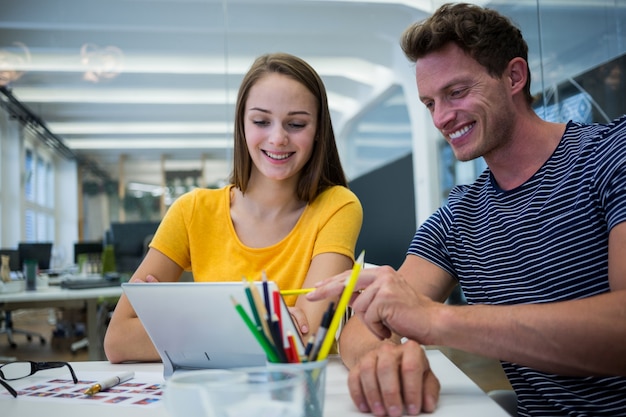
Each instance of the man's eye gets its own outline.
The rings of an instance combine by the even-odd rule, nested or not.
[[[451,97],[455,98],[463,96],[466,93],[467,89],[465,88],[461,89],[452,90],[450,94]]]

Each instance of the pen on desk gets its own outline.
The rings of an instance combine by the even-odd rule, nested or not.
[[[123,383],[133,378],[134,378],[134,372],[126,372],[119,375],[106,379],[95,384],[88,388],[84,393],[84,394],[92,396],[101,391],[106,390],[115,386]]]
[[[280,290],[280,294],[284,296],[295,295],[299,295],[306,294],[315,290],[315,288],[299,288],[301,289],[296,289]]]

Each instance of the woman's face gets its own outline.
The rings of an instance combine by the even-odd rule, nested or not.
[[[245,104],[244,121],[244,129],[247,146],[253,163],[251,176],[261,175],[273,180],[279,181],[298,178],[300,173],[312,154],[317,128],[317,102],[314,96],[304,85],[293,79],[279,73],[271,73],[262,77],[251,87]]]

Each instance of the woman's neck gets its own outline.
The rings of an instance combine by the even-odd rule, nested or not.
[[[239,189],[234,188],[235,192],[235,198],[239,199],[238,203],[242,203],[242,207],[248,214],[264,218],[273,218],[297,211],[300,211],[307,203],[298,199],[296,192],[297,181],[272,181],[265,179],[255,180],[251,177],[244,195]],[[234,202],[231,199],[231,208]]]
[[[273,186],[266,184],[262,187],[257,184],[250,184],[244,195],[238,188],[233,187],[231,191],[230,211],[231,219],[236,233],[240,241],[246,246],[258,248],[274,245],[286,237],[296,225],[306,206],[306,202],[298,200],[294,188],[284,185]]]

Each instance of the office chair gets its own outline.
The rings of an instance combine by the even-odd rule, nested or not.
[[[42,345],[46,344],[46,339],[39,333],[21,329],[13,328],[12,311],[4,308],[0,313],[0,330],[0,334],[6,334],[10,347],[14,349],[18,346],[12,337],[16,334],[20,334],[25,335],[27,340],[30,342],[34,338],[39,338]],[[11,271],[20,271],[20,259],[18,250],[6,249],[0,249],[0,255],[7,255],[11,258],[9,264]]]
[[[18,347],[13,338],[13,335],[18,334],[26,335],[26,339],[30,342],[34,338],[39,338],[41,345],[45,345],[46,341],[43,335],[38,333],[26,330],[21,329],[17,329],[13,327],[12,315],[10,310],[4,310],[3,315],[0,320],[4,322],[4,326],[0,330],[0,334],[6,334],[9,342],[10,347],[14,349]]]

